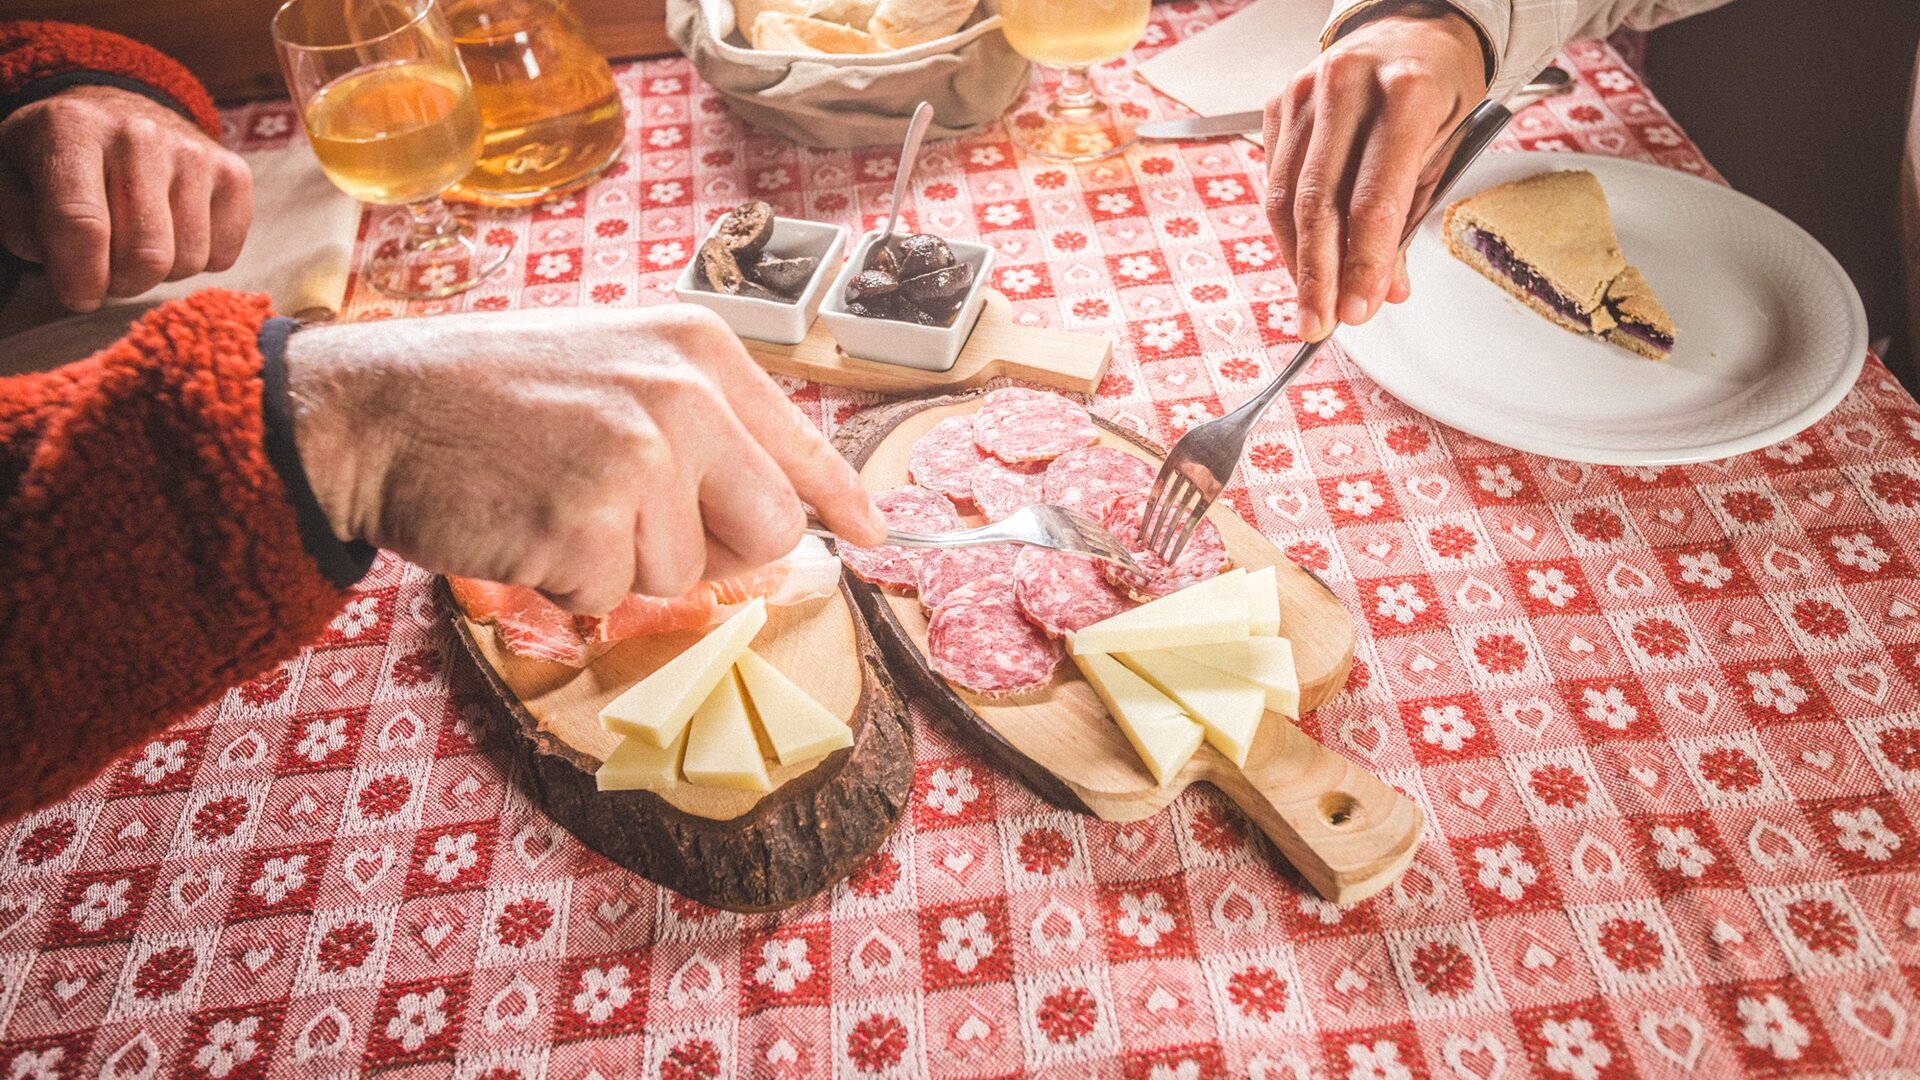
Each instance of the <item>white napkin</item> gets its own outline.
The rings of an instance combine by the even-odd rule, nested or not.
[[[1259,109],[1319,53],[1319,38],[1332,9],[1334,0],[1257,0],[1215,25],[1137,65],[1138,75],[1152,86],[1205,117]],[[1257,132],[1247,137],[1258,143],[1260,136]]]
[[[229,270],[161,285],[138,297],[115,299],[96,312],[74,317],[58,304],[43,273],[26,273],[0,310],[0,373],[39,369],[79,358],[118,337],[135,317],[159,303],[211,287],[269,293],[276,312],[290,314],[311,308],[337,309],[343,300],[360,212],[360,205],[331,184],[303,141],[285,147],[243,154],[254,174],[254,218],[241,256]]]

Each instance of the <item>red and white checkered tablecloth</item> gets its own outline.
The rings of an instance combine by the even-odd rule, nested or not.
[[[898,832],[848,882],[778,917],[739,917],[692,904],[606,863],[544,820],[470,741],[475,696],[421,570],[384,560],[321,643],[162,736],[73,798],[13,826],[0,847],[0,1070],[10,1077],[339,1075],[381,1067],[460,1077],[1060,1076],[1598,1080],[1688,1073],[1914,1075],[1920,1044],[1920,408],[1874,361],[1834,415],[1797,439],[1723,463],[1668,469],[1599,469],[1517,454],[1444,428],[1390,399],[1334,351],[1305,376],[1260,433],[1233,505],[1339,592],[1361,627],[1351,684],[1304,726],[1416,797],[1430,820],[1416,863],[1394,889],[1347,910],[1307,894],[1233,807],[1200,789],[1149,821],[1119,826],[1052,809],[917,715],[917,791]],[[998,130],[928,147],[907,214],[920,227],[993,244],[1019,319],[1113,335],[1119,347],[1094,408],[1161,440],[1244,399],[1292,349],[1293,293],[1261,218],[1258,152],[1242,142],[1142,146],[1118,161],[1076,169],[1023,160]],[[855,224],[885,212],[894,151],[806,151],[742,128],[676,59],[620,72],[635,131],[623,164],[577,198],[493,223],[520,243],[514,274],[453,304],[409,308],[657,303],[712,215],[753,194],[792,214]],[[1614,153],[1710,174],[1694,148],[1608,47],[1570,48],[1578,92],[1522,113],[1506,144]],[[1191,34],[1237,6],[1224,0],[1157,7],[1145,49]],[[283,141],[296,125],[284,104],[230,114],[237,145]],[[874,397],[796,382],[791,394],[829,430]],[[1116,68],[1102,80],[1145,114],[1171,109]],[[362,287],[348,306],[360,318],[401,313]]]

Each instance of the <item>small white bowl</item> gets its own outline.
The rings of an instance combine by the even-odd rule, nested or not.
[[[846,227],[799,219],[776,217],[765,251],[782,258],[813,256],[819,260],[807,285],[794,302],[783,302],[717,292],[701,280],[698,270],[700,259],[698,247],[674,287],[678,299],[714,310],[740,337],[784,345],[796,344],[804,340],[822,302],[850,232]],[[722,217],[709,229],[708,238],[718,229]]]
[[[849,281],[864,268],[867,253],[880,236],[877,230],[864,235],[820,306],[819,315],[843,351],[851,357],[935,371],[950,371],[984,308],[986,283],[995,253],[991,247],[959,241],[947,242],[957,261],[973,266],[973,283],[951,326],[929,327],[897,320],[857,316],[847,310],[845,295]]]

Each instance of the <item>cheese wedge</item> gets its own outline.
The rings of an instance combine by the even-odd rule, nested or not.
[[[1250,615],[1249,631],[1252,636],[1274,637],[1280,634],[1281,614],[1277,586],[1277,573],[1272,565],[1248,573],[1245,582]]]
[[[1249,609],[1245,587],[1246,571],[1237,569],[1086,627],[1069,635],[1069,651],[1074,655],[1146,651],[1238,640],[1248,637]]]
[[[604,730],[657,747],[667,747],[678,738],[690,718],[728,673],[766,621],[765,601],[757,599],[650,675],[634,685],[601,710],[599,718]]]
[[[684,730],[671,746],[664,748],[653,747],[633,739],[623,739],[595,773],[597,790],[604,791],[645,789],[657,791],[664,790],[678,783],[687,739]]]
[[[785,766],[814,758],[853,744],[851,728],[819,703],[771,663],[750,650],[742,654],[735,665],[759,733],[775,759]]]
[[[1121,654],[1117,659],[1176,702],[1205,728],[1206,741],[1237,765],[1244,765],[1265,708],[1265,692],[1261,688],[1168,651]]]
[[[1159,785],[1164,787],[1194,755],[1204,738],[1205,729],[1187,716],[1179,705],[1111,657],[1100,653],[1072,658]]]
[[[681,765],[682,774],[689,783],[757,792],[771,791],[772,787],[739,683],[729,669],[694,714],[686,729],[686,750]]]
[[[1265,709],[1297,719],[1299,715],[1300,689],[1290,641],[1279,637],[1252,637],[1244,641],[1192,647],[1172,651],[1184,658],[1258,686],[1265,692]]]

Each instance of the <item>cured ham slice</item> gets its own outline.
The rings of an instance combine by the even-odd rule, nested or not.
[[[840,578],[841,562],[817,538],[807,537],[786,557],[742,576],[701,583],[681,597],[665,598],[635,594],[604,616],[573,616],[527,587],[448,577],[456,603],[471,620],[492,626],[506,648],[517,655],[581,668],[619,641],[628,638],[679,631],[719,624],[756,596],[775,606],[792,605],[832,594]]]

